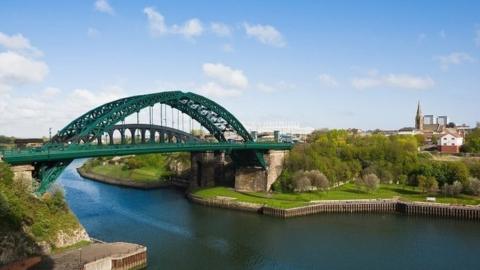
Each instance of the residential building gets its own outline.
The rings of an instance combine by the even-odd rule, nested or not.
[[[447,131],[440,137],[437,143],[440,152],[445,153],[455,154],[460,152],[460,148],[463,144],[463,137],[459,134],[455,132]]]

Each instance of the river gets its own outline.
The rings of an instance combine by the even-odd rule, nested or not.
[[[480,269],[480,222],[435,218],[409,217],[391,214],[382,215],[340,214],[318,215],[285,220],[249,213],[205,207],[193,204],[186,200],[182,191],[175,189],[160,189],[148,191],[117,187],[84,179],[74,170],[84,162],[77,159],[61,174],[59,184],[64,187],[68,204],[92,237],[107,241],[122,241],[138,243],[148,247],[149,269],[390,269]]]

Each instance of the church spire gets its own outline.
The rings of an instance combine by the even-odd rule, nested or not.
[[[420,101],[418,101],[417,110],[415,120],[415,128],[419,130],[423,130],[424,121],[422,112],[421,110]]]

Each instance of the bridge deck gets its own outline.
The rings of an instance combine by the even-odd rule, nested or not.
[[[36,148],[17,150],[4,151],[3,156],[3,160],[12,165],[25,164],[29,164],[37,162],[68,160],[83,158],[107,156],[117,156],[139,154],[160,153],[183,152],[229,151],[238,150],[257,150],[261,151],[276,150],[290,150],[293,145],[288,143],[260,143],[249,142],[245,143],[189,143],[167,144],[157,144],[153,143],[137,144],[107,145],[95,145],[85,144]]]

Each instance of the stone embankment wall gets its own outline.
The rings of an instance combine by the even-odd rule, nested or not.
[[[315,214],[338,213],[397,213],[410,215],[455,218],[457,219],[480,220],[480,206],[462,206],[434,203],[412,202],[404,202],[392,199],[374,200],[359,200],[337,201],[320,201],[306,206],[287,209],[275,208],[258,204],[251,204],[239,202],[233,200],[213,198],[209,199],[205,199],[192,195],[188,195],[189,199],[194,202],[207,206],[225,208],[255,212],[270,216],[282,218],[286,218],[311,215]]]
[[[264,205],[258,204],[242,202],[239,202],[235,200],[227,199],[220,199],[216,198],[208,199],[204,199],[197,196],[191,194],[187,194],[187,196],[192,202],[206,206],[213,207],[225,208],[229,209],[260,213]]]

